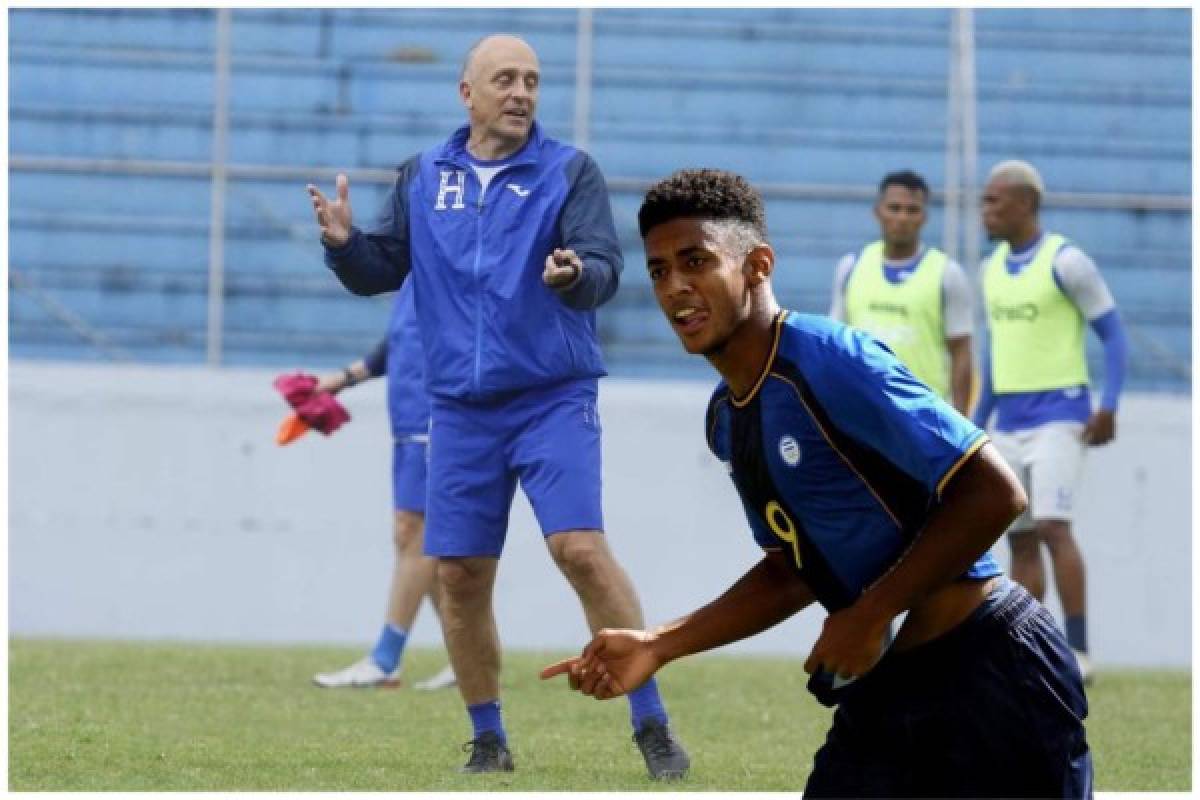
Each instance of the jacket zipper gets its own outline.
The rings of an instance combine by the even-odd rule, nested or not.
[[[475,346],[473,392],[478,399],[480,393],[482,322],[483,311],[482,304],[482,288],[479,273],[482,254],[482,229],[484,201],[487,188],[481,184],[481,189],[476,206],[476,248],[473,271],[477,298],[477,311],[475,319]],[[493,183],[498,176],[493,176]],[[473,168],[470,174],[475,174]]]

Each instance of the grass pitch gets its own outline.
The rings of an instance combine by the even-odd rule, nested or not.
[[[625,701],[599,702],[569,693],[561,684],[539,682],[536,671],[562,653],[507,653],[502,679],[505,718],[518,769],[511,775],[463,776],[455,772],[466,756],[457,747],[471,736],[457,691],[367,690],[319,690],[308,684],[312,673],[342,666],[362,654],[347,648],[209,646],[12,639],[9,649],[9,789],[73,791],[371,790],[378,791],[672,791],[799,791],[831,715],[807,695],[799,660],[719,656],[697,657],[672,664],[662,675],[661,687],[675,726],[693,758],[693,771],[686,783],[650,783],[631,738]],[[1191,684],[1189,671],[1103,671],[1090,694],[1089,740],[1094,750],[1097,791],[1188,791],[1191,787]],[[419,679],[441,667],[442,653],[417,649],[406,654],[406,674]]]

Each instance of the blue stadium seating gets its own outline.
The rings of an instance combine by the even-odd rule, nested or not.
[[[20,9],[10,12],[10,270],[10,347],[15,357],[104,358],[56,315],[47,297],[139,360],[200,361],[204,355],[210,190],[206,177],[164,177],[108,171],[74,172],[28,166],[30,158],[78,158],[207,164],[212,155],[214,11],[182,9]],[[685,165],[721,166],[767,184],[814,183],[868,190],[886,170],[912,166],[937,187],[943,183],[949,12],[939,9],[678,9],[597,9],[589,148],[608,176],[649,180]],[[454,85],[465,49],[488,31],[507,30],[527,37],[539,50],[545,74],[539,116],[553,136],[572,138],[577,13],[572,9],[374,10],[239,9],[233,13],[229,161],[244,165],[389,169],[463,121]],[[981,170],[1004,157],[1024,157],[1038,164],[1052,192],[1191,196],[1191,13],[1186,9],[986,9],[975,11]],[[301,178],[233,178],[226,194],[226,342],[228,363],[332,363],[361,353],[382,331],[388,304],[346,295],[322,266]],[[1100,264],[1131,326],[1136,386],[1189,388],[1191,212],[1183,210],[1121,210],[1050,205],[1045,224],[1078,240]],[[768,215],[781,266],[776,282],[784,303],[812,312],[826,308],[833,263],[875,235],[867,201],[769,197]],[[621,292],[599,317],[610,361],[623,372],[688,368],[652,302],[636,231],[637,191],[620,189],[612,197],[627,264]],[[387,184],[356,180],[353,197],[360,222],[374,213]],[[940,243],[942,215],[934,205],[926,238]]]

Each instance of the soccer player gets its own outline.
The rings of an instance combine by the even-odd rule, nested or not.
[[[398,686],[404,648],[422,599],[428,595],[436,610],[438,601],[433,590],[435,562],[422,554],[426,485],[426,446],[428,441],[429,405],[424,390],[422,361],[411,288],[407,286],[396,294],[387,335],[369,355],[340,371],[320,378],[316,390],[335,393],[386,373],[389,415],[393,438],[393,489],[395,557],[389,590],[385,622],[374,648],[363,658],[342,670],[314,675],[313,682],[322,688]],[[442,689],[455,684],[452,668],[448,666],[434,676],[413,686],[419,689]]]
[[[827,318],[784,311],[777,306],[770,283],[774,265],[761,197],[742,177],[718,170],[684,170],[649,189],[638,215],[656,298],[687,352],[704,355],[723,377],[710,402],[704,429],[711,449],[728,468],[764,557],[715,601],[681,618],[651,630],[604,630],[576,657],[545,668],[543,678],[566,672],[571,687],[602,700],[635,689],[671,660],[752,636],[818,601],[830,613],[804,667],[817,698],[837,708],[827,740],[816,754],[804,797],[1088,796],[1092,765],[1083,725],[1087,702],[1075,662],[1050,615],[1021,586],[1005,578],[987,550],[1027,502],[1019,482],[980,430],[946,404],[872,336]],[[906,612],[891,648],[883,651],[890,622]]]
[[[1009,534],[1013,577],[1041,600],[1046,584],[1041,548],[1049,550],[1057,592],[1062,604],[1067,638],[1089,683],[1093,674],[1088,654],[1085,565],[1071,529],[1086,447],[1104,445],[1115,438],[1115,417],[1126,365],[1126,337],[1113,297],[1093,261],[1067,237],[1043,230],[1038,217],[1045,186],[1038,171],[1028,162],[1012,160],[997,164],[990,172],[981,203],[982,222],[990,238],[999,243],[981,267],[990,341],[984,350],[981,395],[972,418],[982,428],[995,413],[992,436],[998,449],[1021,478],[1031,500],[1029,509],[1014,522]],[[1086,326],[1092,327],[1104,345],[1105,387],[1097,409],[1092,409],[1085,349]]]
[[[309,186],[329,265],[349,290],[365,295],[398,288],[411,271],[431,402],[431,432],[425,552],[436,558],[444,636],[473,728],[466,773],[513,770],[499,699],[500,648],[492,606],[492,593],[515,487],[519,480],[539,521],[550,555],[580,598],[589,628],[641,626],[642,612],[633,585],[605,542],[601,505],[601,434],[596,402],[598,378],[605,374],[596,331],[595,309],[616,292],[622,261],[605,182],[595,162],[585,153],[547,137],[535,121],[540,75],[537,55],[523,40],[506,34],[484,37],[467,53],[458,89],[469,121],[442,144],[404,162],[377,225],[365,233],[352,226],[347,179],[339,175],[334,199]],[[648,682],[629,695],[634,736],[652,779],[679,778],[688,770],[689,757],[673,735],[655,682]]]
[[[883,237],[842,258],[835,269],[830,317],[865,330],[884,342],[915,375],[962,413],[967,415],[971,388],[971,287],[961,267],[940,250],[921,242],[921,231],[927,219],[928,186],[922,176],[907,170],[890,173],[882,179],[873,211]]]

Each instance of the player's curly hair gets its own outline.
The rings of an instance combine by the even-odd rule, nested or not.
[[[749,248],[767,242],[767,230],[765,210],[761,195],[745,178],[734,173],[718,169],[703,168],[680,170],[655,184],[649,189],[638,212],[639,229],[643,238],[652,227],[681,218],[694,218],[733,223],[739,234],[738,238]]]

